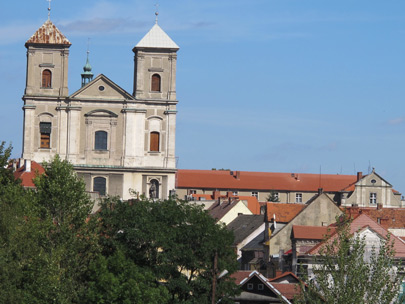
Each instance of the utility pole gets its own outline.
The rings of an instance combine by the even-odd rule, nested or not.
[[[217,277],[216,275],[217,271],[218,254],[217,251],[215,251],[213,267],[213,273],[212,290],[212,299],[211,303],[214,304],[215,304],[216,285]]]

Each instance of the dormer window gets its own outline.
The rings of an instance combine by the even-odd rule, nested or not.
[[[154,92],[160,92],[161,90],[161,78],[159,74],[153,74],[151,80],[151,91]]]
[[[51,88],[52,82],[52,72],[49,70],[47,69],[42,72],[42,82],[41,87],[44,88]]]

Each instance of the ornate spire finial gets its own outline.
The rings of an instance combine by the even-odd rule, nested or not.
[[[47,0],[45,1],[49,2],[48,11],[48,20],[50,20],[51,8],[51,1],[53,0]]]
[[[155,20],[156,25],[158,22],[158,17],[159,13],[158,9],[159,5],[158,3],[155,4],[156,8],[155,17],[156,15]]]

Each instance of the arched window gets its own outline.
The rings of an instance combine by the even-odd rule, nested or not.
[[[160,92],[161,90],[161,79],[160,75],[156,74],[154,74],[153,76],[152,74],[151,85],[151,91],[156,92]]]
[[[160,136],[159,132],[151,132],[150,135],[150,151],[157,152],[159,152],[159,148]]]
[[[93,181],[93,191],[99,193],[99,195],[104,196],[106,193],[106,178],[102,177],[95,177]]]
[[[42,72],[42,83],[41,87],[44,88],[51,88],[52,82],[51,83],[52,78],[52,74],[50,70],[47,69]]]
[[[152,198],[159,198],[159,181],[155,179],[154,179],[150,181],[149,193],[149,197]]]
[[[103,131],[96,131],[95,134],[95,150],[107,150],[107,132]]]

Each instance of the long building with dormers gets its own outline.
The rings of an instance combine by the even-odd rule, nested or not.
[[[40,163],[51,160],[57,154],[62,158],[70,161],[79,175],[84,178],[87,192],[97,192],[101,195],[116,195],[124,199],[131,198],[130,190],[154,198],[167,198],[175,186],[176,161],[175,152],[176,114],[176,66],[178,46],[160,27],[157,22],[133,49],[135,62],[134,66],[133,95],[127,92],[103,74],[93,78],[89,61],[85,65],[82,77],[82,87],[70,95],[68,88],[69,49],[72,44],[49,19],[26,41],[27,55],[26,85],[23,99],[24,103],[23,148],[22,157],[26,163],[32,161]]]

